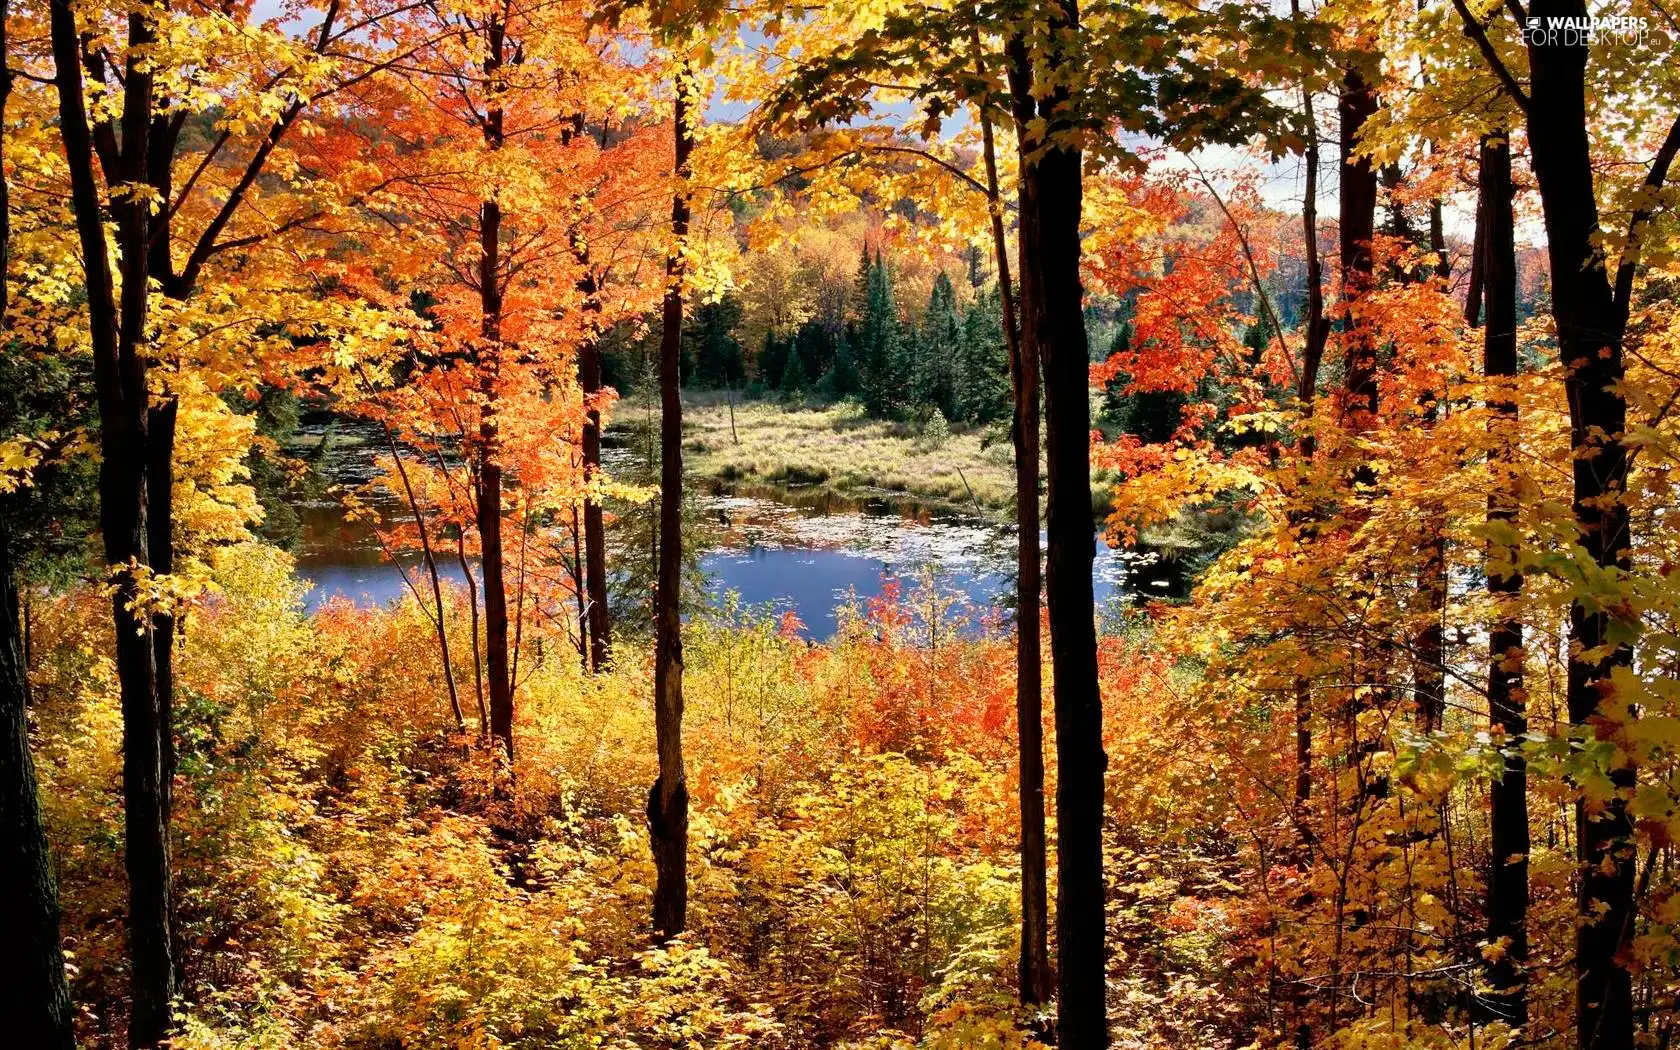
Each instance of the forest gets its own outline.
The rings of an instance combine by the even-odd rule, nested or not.
[[[1680,471],[1680,13],[1663,0],[825,0],[0,0],[0,1045],[28,1050],[819,1050],[1179,1048],[1668,1048],[1680,1041]]]

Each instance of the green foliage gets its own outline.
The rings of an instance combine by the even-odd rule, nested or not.
[[[97,425],[89,364],[85,359],[40,351],[14,343],[0,354],[0,439],[27,438],[39,443],[45,452],[27,487],[0,498],[0,515],[4,515],[12,546],[12,555],[25,589],[33,585],[66,583],[87,573],[93,555],[93,535],[98,525],[96,460],[73,452]]]
[[[746,363],[742,350],[733,333],[740,321],[742,310],[738,301],[731,295],[717,301],[699,303],[685,326],[683,335],[685,363],[685,381],[706,388],[735,388],[745,379]]]

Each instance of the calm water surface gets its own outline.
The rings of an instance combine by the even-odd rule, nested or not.
[[[840,607],[881,595],[894,581],[904,592],[929,585],[977,622],[986,615],[1005,615],[1013,588],[1014,533],[981,518],[885,495],[848,501],[826,490],[710,488],[699,498],[717,541],[700,562],[710,584],[709,597],[720,605],[732,591],[741,604],[794,612],[815,639],[833,635]],[[297,552],[298,574],[314,584],[306,600],[311,611],[335,596],[373,607],[398,599],[412,587],[430,588],[416,555],[394,564],[367,527],[346,521],[336,501],[322,500],[295,506],[304,526]],[[317,468],[336,484],[357,484],[371,476],[374,449],[365,443],[333,445]],[[1095,539],[1098,604],[1116,600],[1126,571],[1122,558]],[[453,550],[438,552],[440,575],[459,584],[465,580]],[[392,515],[406,515],[405,507],[395,503],[381,509]]]

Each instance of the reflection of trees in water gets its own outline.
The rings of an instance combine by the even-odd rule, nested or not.
[[[860,562],[843,570],[837,561],[825,571],[850,573],[866,596],[880,588],[883,573],[909,587],[929,572],[941,589],[966,597],[982,611],[1013,615],[1014,536],[1012,524],[896,493],[845,493],[823,484],[799,486],[712,481],[690,485],[684,499],[685,558],[684,615],[692,616],[723,601],[727,589],[745,583],[735,559],[713,556],[725,550],[756,551],[779,563],[771,570],[778,599],[815,626],[845,601],[845,593],[829,593],[797,558],[778,561],[780,550]],[[334,591],[361,601],[379,602],[403,594],[403,587],[367,522],[347,520],[336,491],[353,488],[388,521],[402,521],[410,511],[397,496],[369,483],[375,478],[383,437],[376,426],[322,415],[300,421],[284,444],[285,454],[307,466],[312,484],[282,489],[279,497],[298,525],[290,545],[302,574],[318,582],[317,601]],[[633,635],[651,636],[653,587],[657,562],[657,498],[642,502],[608,499],[609,598],[616,624]],[[657,427],[647,425],[647,407],[639,398],[620,403],[620,419],[637,425],[614,427],[602,454],[605,468],[616,482],[652,489],[659,470]],[[1129,593],[1145,599],[1175,598],[1186,592],[1193,563],[1179,556],[1140,564],[1102,548],[1097,561],[1098,594],[1114,594],[1125,576]],[[445,575],[459,583],[459,572],[451,567]]]

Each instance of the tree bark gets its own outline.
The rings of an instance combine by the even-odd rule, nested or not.
[[[1625,573],[1630,567],[1629,509],[1621,498],[1627,481],[1626,402],[1619,389],[1624,373],[1625,302],[1618,302],[1595,241],[1599,224],[1586,111],[1586,45],[1533,42],[1528,48],[1531,78],[1528,139],[1547,232],[1554,318],[1571,419],[1573,512],[1583,548],[1596,565]],[[1577,839],[1581,872],[1576,952],[1578,1046],[1585,1050],[1623,1050],[1633,1045],[1632,980],[1624,961],[1633,936],[1634,846],[1625,795],[1633,791],[1634,771],[1624,765],[1610,771],[1616,792],[1596,814],[1576,803]],[[1613,671],[1632,666],[1631,647],[1608,641],[1609,616],[1597,606],[1576,600],[1570,607],[1567,703],[1571,725],[1604,732],[1598,722]],[[1529,9],[1533,17],[1585,16],[1588,8],[1578,0],[1536,0]]]
[[[1414,640],[1415,658],[1415,700],[1418,727],[1426,734],[1443,728],[1446,710],[1446,667],[1447,645],[1444,614],[1448,596],[1448,577],[1446,559],[1446,511],[1439,502],[1430,504],[1424,524],[1423,558],[1418,575],[1427,618]],[[1433,275],[1444,282],[1450,274],[1441,201],[1437,197],[1429,203],[1428,248],[1436,258]],[[1425,406],[1423,421],[1425,427],[1432,429],[1439,420],[1442,391],[1429,390],[1422,395]]]
[[[599,499],[589,499],[584,502],[583,523],[583,540],[591,669],[599,673],[608,666],[611,656],[611,628],[607,589],[607,573],[603,513]],[[578,366],[580,386],[587,405],[581,444],[582,459],[586,477],[593,482],[601,474],[601,415],[598,405],[603,388],[602,373],[602,351],[597,332],[584,339],[579,351]],[[585,309],[600,312],[599,294],[595,278],[591,274],[584,285]]]
[[[1318,243],[1317,204],[1320,162],[1319,133],[1311,90],[1303,83],[1301,91],[1304,134],[1303,166],[1305,178],[1302,221],[1307,283],[1306,313],[1303,322],[1303,347],[1296,393],[1302,420],[1310,420],[1315,410],[1319,375],[1330,326],[1324,303],[1323,268]],[[1308,810],[1311,801],[1312,717],[1312,684],[1303,676],[1294,682],[1295,770],[1293,809],[1302,849],[1307,848]],[[1297,448],[1303,464],[1312,461],[1316,443],[1310,431],[1302,436]],[[1300,16],[1298,2],[1292,8],[1295,18]]]
[[[499,459],[499,439],[496,409],[501,348],[502,276],[500,270],[501,208],[493,198],[480,204],[480,268],[481,344],[477,363],[481,398],[478,439],[479,468],[475,515],[480,538],[484,604],[485,655],[491,731],[511,769],[514,756],[513,723],[513,685],[510,671],[509,634],[502,521],[503,472]],[[504,113],[495,98],[503,62],[504,27],[493,17],[486,27],[488,49],[483,65],[491,101],[487,106],[483,131],[487,149],[495,150],[502,146]]]
[[[39,806],[35,773],[29,747],[26,706],[27,682],[18,627],[18,601],[14,584],[9,535],[4,521],[0,519],[0,890],[10,912],[8,946],[0,955],[0,1010],[17,1045],[54,1050],[71,1050],[74,1045],[72,1015],[61,942],[58,895]]]
[[[148,409],[147,538],[149,564],[154,574],[166,577],[174,572],[173,459],[179,403],[171,395]],[[160,738],[161,784],[165,823],[172,813],[173,781],[177,763],[173,727],[174,690],[173,663],[177,626],[176,617],[171,611],[155,612],[152,619],[153,654]]]
[[[1512,565],[1517,546],[1491,543],[1486,585],[1497,613],[1489,629],[1489,704],[1491,725],[1505,736],[1503,772],[1491,785],[1491,868],[1488,880],[1487,941],[1507,943],[1487,970],[1488,993],[1483,997],[1489,1020],[1499,1020],[1520,1031],[1526,1023],[1528,867],[1530,845],[1526,762],[1520,748],[1527,726],[1522,664],[1523,625],[1515,615],[1516,599],[1523,586],[1522,574]],[[1479,228],[1481,232],[1480,289],[1485,291],[1484,374],[1489,379],[1513,378],[1518,374],[1515,258],[1511,154],[1505,133],[1483,136],[1480,151]],[[1516,437],[1517,405],[1502,396],[1490,404],[1497,437],[1489,464],[1494,473],[1487,508],[1488,525],[1504,530],[1516,527],[1519,495],[1511,478],[1510,443]]]
[[[1017,664],[1018,793],[1020,810],[1021,912],[1018,994],[1024,1004],[1040,1004],[1050,1000],[1052,980],[1048,949],[1047,864],[1042,727],[1041,606],[1039,499],[1039,369],[1035,346],[1020,328],[1015,305],[996,160],[995,136],[990,111],[982,101],[980,112],[990,222],[1013,394],[1011,429],[1016,477],[1017,581]],[[1020,54],[1024,45],[1018,35],[1005,44],[1008,55]],[[972,39],[977,66],[982,62],[978,28]]]
[[[1071,99],[1064,85],[1034,100],[1032,60],[1018,38],[1012,38],[1009,73],[1021,152],[1020,185],[1023,344],[1030,342],[1043,367],[1047,455],[1047,585],[1058,767],[1058,1037],[1063,1048],[1107,1047],[1105,890],[1102,863],[1102,829],[1106,756],[1103,749],[1101,695],[1098,681],[1092,568],[1094,555],[1090,486],[1089,353],[1084,325],[1081,271],[1082,153],[1071,141]],[[1077,0],[1063,0],[1048,7],[1050,39],[1061,40],[1079,33]],[[1058,46],[1040,59],[1054,70],[1069,60]]]
[[[20,629],[18,595],[15,586],[10,537],[4,517],[0,515],[0,897],[12,911],[11,943],[0,955],[0,1016],[6,1017],[12,1036],[24,1045],[49,1050],[73,1050],[72,1012],[63,957],[58,893],[39,805],[36,778],[29,743],[27,710],[29,701],[27,632]],[[0,323],[7,311],[11,228],[9,179],[0,171]],[[13,86],[7,30],[8,0],[0,0],[0,148],[4,145],[6,109]]]
[[[1349,425],[1358,429],[1368,426],[1378,407],[1376,348],[1365,323],[1358,317],[1358,305],[1374,285],[1373,239],[1378,191],[1378,173],[1368,159],[1354,156],[1363,122],[1377,112],[1377,97],[1359,69],[1351,67],[1345,71],[1337,100],[1340,121],[1339,244],[1341,256],[1341,307],[1349,313],[1345,320],[1346,364],[1343,413]]]
[[[657,875],[653,906],[653,928],[660,939],[673,937],[686,929],[688,800],[682,750],[683,660],[680,611],[682,490],[683,486],[680,348],[684,306],[685,252],[690,219],[688,180],[695,114],[691,112],[691,68],[684,62],[677,76],[673,118],[675,148],[674,165],[678,186],[673,196],[671,215],[672,245],[667,258],[660,352],[661,458],[656,600],[655,713],[659,774],[648,795],[647,814]]]
[[[147,494],[148,389],[145,359],[139,351],[145,335],[149,244],[148,206],[141,198],[114,202],[122,283],[120,312],[108,259],[103,208],[93,166],[93,138],[83,97],[81,45],[73,11],[66,0],[52,0],[50,27],[62,135],[71,182],[71,199],[84,267],[100,428],[99,516],[106,562],[111,569],[115,659],[124,727],[125,864],[129,880],[128,934],[131,971],[130,1047],[155,1047],[166,1038],[176,989],[171,916],[172,884],[162,740],[171,732],[158,706],[151,617],[139,608],[139,577],[148,565]],[[131,60],[124,76],[119,179],[143,183],[147,176],[147,138],[152,120],[151,75]],[[130,44],[143,45],[151,33],[142,13],[130,15]]]

